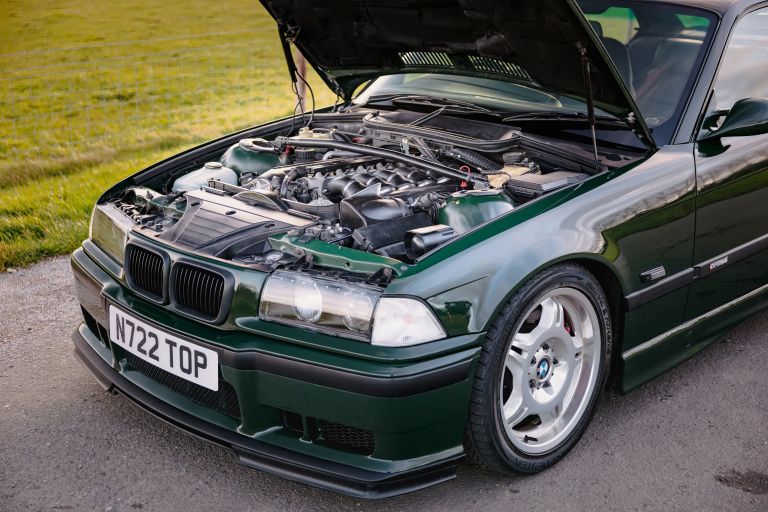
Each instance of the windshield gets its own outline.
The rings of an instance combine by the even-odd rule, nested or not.
[[[674,5],[645,2],[606,0],[577,0],[634,98],[640,111],[658,143],[667,143],[673,134],[683,107],[698,72],[715,25],[715,17],[708,12]]]
[[[355,103],[363,104],[372,98],[394,94],[421,95],[452,99],[500,110],[586,112],[586,103],[573,98],[554,94],[540,89],[534,82],[528,81],[527,85],[473,76],[453,75],[433,73],[408,73],[383,76],[376,80],[356,98]]]
[[[715,23],[713,15],[704,11],[675,5],[616,0],[583,0],[577,1],[609,54],[658,144],[663,145],[670,141],[710,39]],[[406,73],[389,75],[378,78],[358,96],[355,103],[363,104],[373,97],[382,95],[405,94],[427,95],[470,102],[490,108],[506,110],[564,112],[586,112],[586,105],[580,100],[545,90],[531,80],[513,82],[470,76],[429,73]]]

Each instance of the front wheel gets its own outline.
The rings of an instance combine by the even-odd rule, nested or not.
[[[593,415],[598,397],[605,384],[609,364],[612,332],[610,314],[606,297],[594,276],[584,268],[575,264],[561,264],[541,272],[521,288],[507,304],[490,330],[483,347],[473,389],[467,433],[467,452],[474,461],[495,470],[518,473],[534,473],[551,466],[571,449],[582,435]]]

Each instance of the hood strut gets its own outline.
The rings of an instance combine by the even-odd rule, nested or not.
[[[290,47],[288,31],[285,26],[279,25],[278,27],[279,37],[286,62],[291,82],[296,86],[298,82],[297,77],[297,70]]]
[[[586,98],[588,119],[588,123],[590,127],[592,139],[596,170],[600,172],[600,163],[598,154],[596,132],[595,126],[596,122],[590,65],[586,47],[580,43],[578,46],[581,56],[581,62],[586,91]]]

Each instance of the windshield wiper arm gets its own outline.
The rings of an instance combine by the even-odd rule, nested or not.
[[[436,108],[438,112],[465,113],[481,113],[496,116],[500,116],[497,112],[491,109],[469,102],[447,98],[427,95],[398,94],[383,95],[371,96],[366,103],[367,104],[383,102],[387,101],[393,104],[405,104],[431,106]]]
[[[505,117],[501,120],[504,122],[525,121],[550,120],[554,121],[589,120],[588,114],[580,112],[558,112],[546,111],[544,112],[529,112],[521,113]],[[627,126],[625,122],[611,116],[607,116],[595,115],[594,118],[598,124]]]
[[[494,113],[494,111],[488,108],[469,102],[453,99],[424,95],[403,95],[401,96],[395,96],[390,100],[394,103],[406,103],[419,104],[455,108],[463,108],[476,111],[480,111],[490,113]]]
[[[456,115],[465,115],[478,114],[500,118],[501,114],[482,108],[484,107],[475,108],[471,108],[461,105],[454,105],[445,105],[411,122],[410,125],[416,126],[445,113]]]

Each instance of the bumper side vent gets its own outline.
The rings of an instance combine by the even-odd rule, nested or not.
[[[325,420],[317,419],[317,427],[319,436],[317,442],[342,450],[367,455],[371,455],[375,449],[375,436],[373,432],[366,430]]]
[[[303,417],[299,414],[287,411],[282,411],[282,416],[283,428],[292,433],[300,437],[304,435],[304,428]]]
[[[87,327],[94,335],[96,335],[104,346],[109,347],[109,335],[107,329],[100,324],[98,322],[85,308],[81,306],[81,309],[84,320]]]
[[[88,328],[94,335],[99,336],[100,334],[99,329],[99,325],[95,319],[85,308],[81,306],[81,310],[85,323]]]
[[[226,285],[225,278],[218,273],[185,263],[178,263],[174,266],[171,286],[172,298],[176,306],[182,311],[207,321],[221,320],[222,307]]]
[[[165,267],[163,259],[160,255],[156,253],[135,245],[129,245],[126,250],[126,275],[129,285],[140,293],[155,301],[163,301],[164,297],[164,281]]]
[[[241,415],[238,397],[232,385],[220,378],[219,383],[219,391],[214,391],[181,378],[163,370],[126,351],[125,355],[126,362],[135,370],[165,387],[203,406],[239,420]]]

